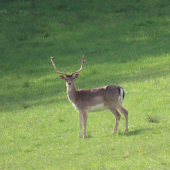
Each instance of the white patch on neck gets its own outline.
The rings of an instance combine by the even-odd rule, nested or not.
[[[72,86],[67,86],[67,94],[68,98],[70,101],[71,103],[73,99],[72,89]]]
[[[98,104],[89,108],[88,112],[102,111],[108,108],[103,104],[105,103],[100,103],[102,104]]]
[[[68,91],[71,91],[72,90],[72,86],[68,86]]]

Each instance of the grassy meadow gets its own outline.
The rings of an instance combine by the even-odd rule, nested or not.
[[[0,170],[22,169],[55,169],[110,170],[130,170],[135,169],[168,170],[170,166],[170,113],[170,31],[170,0],[110,0],[106,1],[96,0],[0,0],[0,7]],[[51,64],[50,57],[54,55],[56,65],[59,71],[69,73],[80,68],[81,62],[81,55],[85,55],[86,61],[78,79],[74,80],[77,89],[88,89],[113,84],[121,86],[125,89],[124,107],[129,111],[129,131],[124,133],[125,120],[122,114],[117,133],[111,134],[116,120],[110,111],[88,113],[87,131],[88,139],[78,138],[79,129],[78,124],[78,114],[67,98],[65,82],[61,80]]]

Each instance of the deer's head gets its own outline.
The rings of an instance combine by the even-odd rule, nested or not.
[[[83,69],[83,65],[85,61],[85,58],[83,54],[82,58],[82,62],[81,66],[79,70],[75,72],[71,72],[73,73],[69,75],[65,73],[58,71],[55,65],[54,61],[54,57],[51,57],[51,61],[53,66],[54,66],[55,71],[60,74],[61,74],[60,77],[62,79],[66,81],[67,88],[68,87],[74,85],[74,79],[77,78],[78,78],[79,74],[75,74],[79,72]]]

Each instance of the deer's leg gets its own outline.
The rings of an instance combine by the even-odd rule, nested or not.
[[[117,109],[119,110],[117,111],[120,111],[125,117],[125,131],[128,131],[128,111],[121,106],[120,105]]]
[[[82,136],[82,125],[83,115],[80,111],[79,114],[79,138],[83,137]]]
[[[87,121],[87,112],[83,112],[83,117],[84,131],[84,138],[87,138],[87,133],[86,129]]]
[[[114,108],[110,108],[111,111],[114,115],[116,119],[115,125],[114,129],[112,133],[113,134],[117,132],[117,128],[119,123],[120,117],[121,117],[118,111]]]

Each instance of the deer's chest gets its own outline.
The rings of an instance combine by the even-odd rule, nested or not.
[[[77,105],[73,103],[74,108],[78,111],[80,112],[81,111],[77,106]]]

